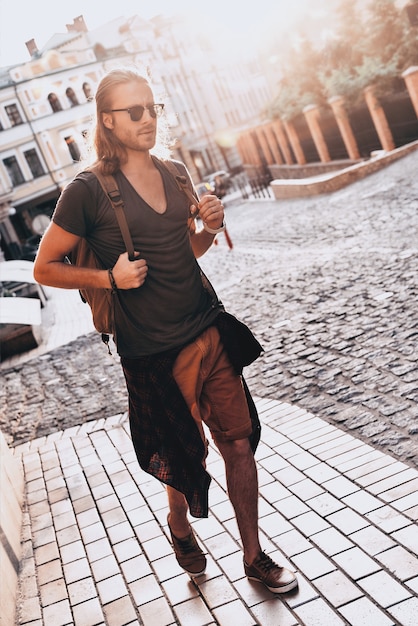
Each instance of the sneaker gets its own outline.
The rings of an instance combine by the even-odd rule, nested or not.
[[[278,566],[265,552],[260,552],[258,556],[251,565],[247,564],[244,559],[244,565],[245,573],[248,579],[257,581],[263,583],[272,593],[285,593],[293,589],[299,585],[296,577],[292,572],[285,568]]]
[[[206,570],[206,557],[198,544],[193,531],[190,527],[190,534],[184,538],[180,539],[175,536],[172,532],[168,522],[168,528],[169,528],[175,554],[178,563],[186,572],[192,576],[199,576]]]

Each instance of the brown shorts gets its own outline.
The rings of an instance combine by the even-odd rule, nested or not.
[[[215,442],[222,442],[250,437],[252,426],[247,402],[241,378],[234,370],[220,340],[218,329],[214,327],[208,327],[197,339],[182,350],[175,361],[173,369],[173,375],[200,430],[203,440],[205,439],[202,421],[206,424],[210,431]]]

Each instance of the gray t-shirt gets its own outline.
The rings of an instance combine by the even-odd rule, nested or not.
[[[120,356],[132,358],[159,353],[186,344],[199,334],[215,320],[220,306],[203,286],[200,268],[192,251],[188,227],[189,203],[184,193],[180,191],[170,173],[160,163],[156,163],[162,175],[167,201],[167,211],[163,214],[157,213],[142,199],[120,171],[115,175],[125,206],[125,212],[134,247],[147,262],[148,274],[144,284],[137,289],[118,291],[115,301],[115,332],[114,339]],[[125,247],[115,214],[96,177],[91,172],[82,172],[62,192],[53,216],[53,221],[62,228],[78,236],[85,237],[105,268],[113,267],[121,253],[125,252]]]

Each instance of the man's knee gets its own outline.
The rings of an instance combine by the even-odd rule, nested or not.
[[[232,459],[240,459],[249,458],[253,457],[253,454],[248,437],[243,439],[229,440],[230,441],[217,442],[218,448],[225,461]]]

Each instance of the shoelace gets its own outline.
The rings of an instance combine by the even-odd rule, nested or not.
[[[187,554],[194,551],[196,548],[195,541],[194,543],[193,538],[192,536],[184,539],[177,539],[183,553]]]
[[[254,565],[259,568],[266,572],[269,572],[270,570],[278,568],[278,567],[270,557],[264,553],[263,552],[261,557],[260,555],[259,560],[258,560],[254,562]]]

